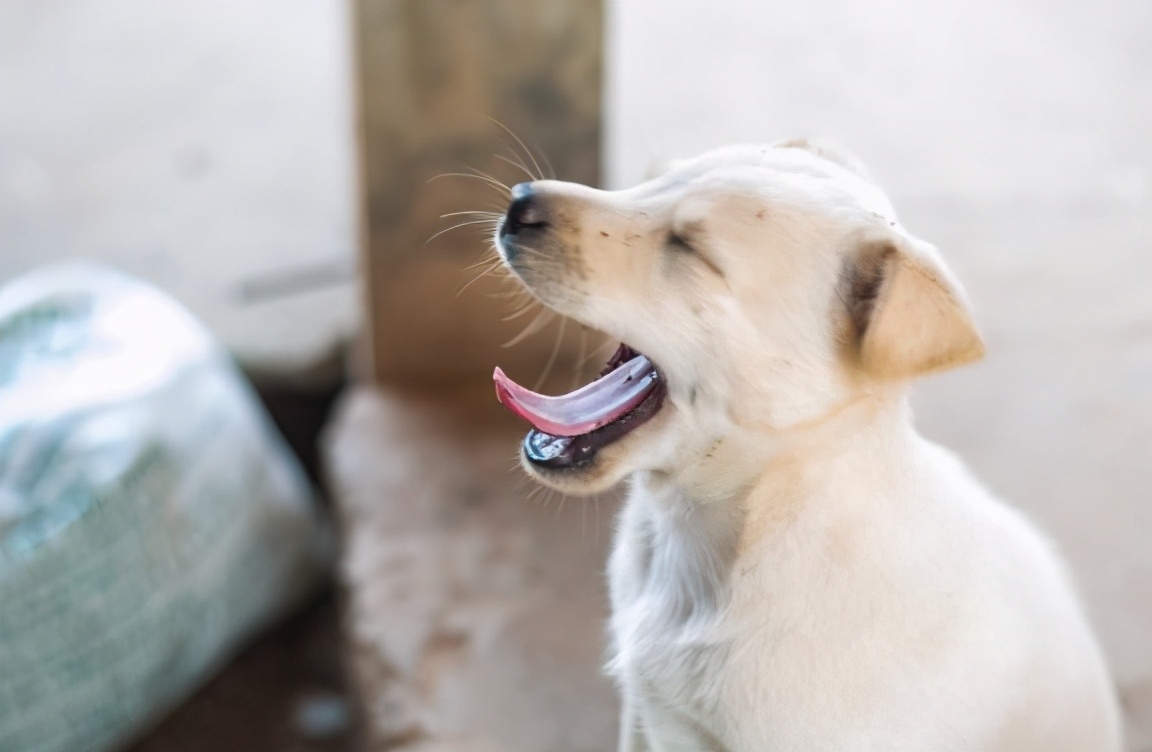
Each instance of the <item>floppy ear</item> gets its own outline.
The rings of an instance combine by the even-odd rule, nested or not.
[[[867,242],[849,261],[845,268],[843,293],[851,323],[850,348],[860,367],[868,374],[881,379],[902,379],[945,370],[977,360],[984,354],[984,345],[974,323],[966,296],[933,247],[904,235]]]

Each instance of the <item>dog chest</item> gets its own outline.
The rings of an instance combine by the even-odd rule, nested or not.
[[[722,621],[728,594],[727,573],[734,544],[731,535],[705,510],[664,500],[654,505],[650,499],[633,498],[624,514],[609,569],[613,608],[611,626],[614,654],[608,668],[625,689],[644,702],[702,718],[710,715],[717,697],[716,689],[728,651]]]

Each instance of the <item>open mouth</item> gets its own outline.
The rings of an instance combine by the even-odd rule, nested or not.
[[[493,372],[498,401],[533,426],[523,441],[523,451],[527,459],[537,465],[549,468],[575,467],[592,461],[598,450],[620,439],[655,415],[663,404],[666,386],[656,366],[646,357],[622,343],[596,380],[570,393],[552,397],[539,394],[515,383],[498,368]]]

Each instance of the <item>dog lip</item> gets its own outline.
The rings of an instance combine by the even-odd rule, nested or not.
[[[667,395],[667,383],[662,371],[651,363],[648,377],[652,379],[652,386],[644,392],[643,398],[613,420],[591,430],[573,435],[561,436],[536,428],[529,431],[522,442],[522,451],[526,460],[535,467],[550,471],[577,470],[592,463],[599,450],[620,439],[646,422],[659,412]],[[625,344],[621,344],[600,374],[598,381],[615,372],[621,372],[629,365],[637,362],[642,355]]]
[[[661,378],[656,385],[639,404],[616,420],[587,433],[568,437],[555,436],[533,428],[526,435],[522,444],[522,450],[525,457],[532,465],[550,471],[578,470],[591,464],[600,450],[629,434],[655,416],[661,409],[667,393],[666,383]]]

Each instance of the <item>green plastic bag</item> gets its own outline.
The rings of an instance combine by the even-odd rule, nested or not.
[[[124,743],[206,680],[240,641],[299,600],[317,584],[326,564],[327,540],[306,481],[227,353],[177,303],[149,286],[98,266],[71,263],[35,272],[0,288],[0,752],[79,752],[112,749]]]

